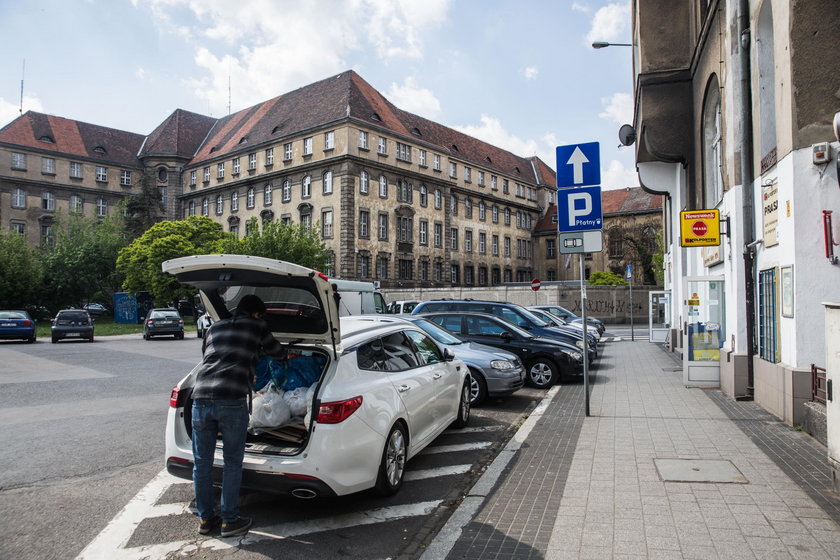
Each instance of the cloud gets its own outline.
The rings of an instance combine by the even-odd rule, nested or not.
[[[418,86],[414,77],[407,77],[402,86],[392,82],[386,94],[386,96],[389,100],[401,109],[411,112],[432,120],[439,120],[441,113],[441,105],[439,101],[431,90]]]
[[[4,98],[0,97],[0,127],[4,126],[21,115],[20,110],[20,105],[19,101],[13,102],[6,101]],[[37,98],[24,96],[23,101],[23,112],[30,110],[38,112],[44,112],[42,104]]]
[[[609,98],[601,98],[604,105],[604,111],[597,115],[602,118],[611,120],[618,124],[625,124],[633,122],[634,108],[634,104],[632,96],[626,93],[615,93]]]
[[[638,187],[639,183],[638,176],[635,168],[627,168],[619,160],[611,160],[605,167],[602,161],[602,186],[603,190],[612,190],[630,187]]]
[[[481,125],[452,126],[452,128],[503,149],[521,157],[530,157],[536,155],[553,168],[555,160],[556,137],[551,133],[547,133],[539,140],[518,138],[505,129],[497,118],[482,114],[480,119]]]
[[[524,75],[526,79],[531,80],[535,79],[539,73],[539,69],[535,67],[531,66],[532,67],[526,67],[523,72]]]
[[[581,4],[577,2],[574,2],[570,8],[574,11],[580,12],[587,13],[591,10],[588,6]]]
[[[613,3],[598,9],[593,18],[590,30],[586,37],[586,44],[589,45],[596,41],[600,41],[630,43],[630,2],[626,1],[621,3]]]
[[[148,71],[142,67],[138,67],[135,71],[134,75],[137,79],[142,81],[143,80],[148,76]]]
[[[259,0],[147,0],[160,32],[182,38],[194,51],[194,60],[203,73],[185,79],[185,83],[216,113],[228,111],[228,83],[233,85],[230,104],[234,111],[347,69],[347,57],[358,51],[372,51],[384,62],[409,59],[415,60],[423,58],[423,42],[426,32],[442,24],[448,16],[450,0],[427,0],[423,2],[408,0],[350,0],[307,2],[279,2]]]

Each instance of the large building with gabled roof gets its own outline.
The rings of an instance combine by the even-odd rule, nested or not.
[[[146,136],[29,111],[0,130],[0,227],[26,234],[32,245],[48,241],[54,216],[61,212],[105,217],[121,199],[148,189],[160,196],[160,218],[175,219],[201,214],[219,222],[225,230],[244,236],[251,218],[317,225],[332,256],[323,271],[339,278],[379,281],[383,287],[484,286],[529,280],[540,275],[542,268],[535,265],[533,229],[554,201],[556,175],[539,157],[522,157],[396,107],[354,72],[349,70],[218,119],[178,109]]]

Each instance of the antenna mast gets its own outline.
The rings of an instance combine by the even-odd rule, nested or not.
[[[25,66],[25,57],[23,60],[22,74],[20,92],[20,106],[19,111],[21,115],[23,111],[23,98],[24,88]]]

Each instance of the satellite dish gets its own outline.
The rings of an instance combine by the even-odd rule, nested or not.
[[[633,126],[628,124],[625,124],[620,127],[618,134],[620,142],[623,146],[629,146],[635,143],[636,137],[636,132]]]
[[[838,141],[840,141],[840,112],[839,112],[834,115],[833,124],[834,134]]]

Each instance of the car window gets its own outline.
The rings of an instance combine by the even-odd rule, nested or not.
[[[83,321],[88,319],[88,316],[86,312],[74,312],[60,312],[57,317],[58,319],[70,321]]]
[[[466,319],[467,329],[470,334],[475,334],[487,336],[497,336],[506,331],[507,330],[504,325],[495,321],[482,317],[467,317]]]
[[[529,326],[529,321],[515,310],[505,307],[497,307],[493,309],[493,314],[498,316],[505,320],[521,327],[525,327]]]
[[[440,316],[432,318],[433,321],[441,326],[446,329],[454,333],[458,334],[462,334],[461,317],[459,316]]]
[[[385,370],[383,348],[381,339],[376,339],[360,346],[357,350],[357,361],[359,369],[366,370],[381,371]]]
[[[10,312],[0,312],[0,319],[24,319],[28,318],[22,313],[18,312]]]
[[[459,338],[449,331],[437,324],[427,319],[421,319],[412,322],[428,334],[436,341],[442,344],[462,344],[463,340]]]
[[[382,343],[385,360],[386,369],[389,371],[402,371],[416,367],[420,364],[409,341],[403,332],[397,332],[382,338]]]
[[[438,347],[429,336],[417,331],[406,331],[407,336],[413,341],[420,359],[426,364],[438,363],[444,361],[443,357]]]
[[[411,303],[407,303],[403,304],[403,307],[402,312],[407,314],[412,312],[417,305],[417,302],[409,302]]]
[[[430,313],[435,312],[446,311],[446,303],[427,303],[422,306],[421,311],[425,313]]]

